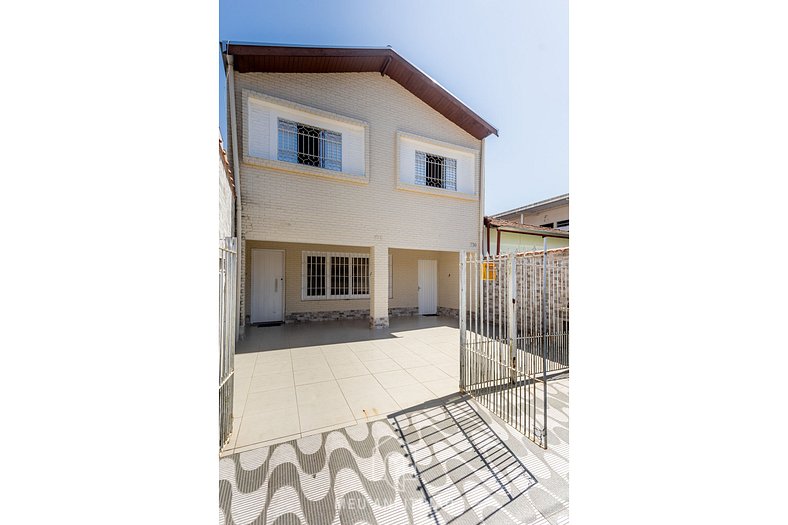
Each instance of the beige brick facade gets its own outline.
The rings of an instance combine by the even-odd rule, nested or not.
[[[286,312],[346,309],[370,309],[372,319],[387,317],[390,307],[411,307],[417,305],[413,291],[418,257],[438,259],[439,306],[457,309],[458,254],[459,250],[476,251],[480,233],[480,142],[392,80],[377,73],[324,73],[320,74],[238,73],[234,75],[242,210],[241,228],[242,264],[241,320],[247,313],[249,252],[251,248],[287,243],[286,273],[300,272],[301,250],[320,250],[316,245],[331,247],[327,251],[371,253],[372,297],[368,300],[300,301],[300,284],[287,286]],[[291,172],[273,168],[249,156],[248,98],[257,94],[291,102],[298,105],[366,124],[365,148],[366,174],[358,180],[326,177],[293,165]],[[413,135],[471,151],[474,158],[473,193],[456,196],[398,188],[398,133]],[[393,253],[395,298],[388,299],[388,253]],[[422,250],[433,252],[433,256],[425,257],[401,250]]]

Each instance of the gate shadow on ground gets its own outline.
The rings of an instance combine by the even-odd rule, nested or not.
[[[419,489],[430,506],[430,519],[438,524],[469,525],[483,523],[511,503],[537,483],[536,478],[491,427],[487,418],[483,417],[469,402],[469,395],[454,394],[412,407],[390,415],[389,419],[398,434],[407,458],[412,462],[419,484]]]

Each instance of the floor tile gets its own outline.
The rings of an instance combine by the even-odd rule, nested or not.
[[[458,380],[454,378],[449,378],[421,383],[432,391],[437,397],[441,397],[458,392],[459,388]]]
[[[430,364],[437,365],[446,365],[453,364],[458,362],[458,360],[454,360],[442,353],[437,351],[430,354],[423,355],[423,359]]]
[[[432,365],[414,368],[405,368],[406,371],[420,382],[422,383],[437,380],[451,378],[437,367]]]
[[[316,354],[301,354],[296,351],[294,351],[292,355],[292,360],[293,370],[303,370],[317,368],[328,368],[328,363],[322,353]]]
[[[395,399],[401,409],[406,409],[432,399],[436,397],[434,393],[424,386],[420,384],[415,384],[411,385],[401,386],[386,389],[390,396]]]
[[[265,363],[288,361],[291,354],[289,349],[280,349],[276,350],[272,350],[259,352],[258,351],[256,364]]]
[[[236,448],[299,433],[299,420],[297,411],[285,408],[281,408],[268,413],[257,415],[247,415],[243,418],[235,445]]]
[[[298,410],[302,433],[312,430],[351,421],[355,419],[336,380],[297,386],[296,391]]]
[[[382,372],[374,374],[374,376],[381,385],[386,388],[409,385],[414,384],[418,384],[418,381],[412,376],[403,370],[394,370],[390,371]]]
[[[361,363],[354,363],[352,364],[331,366],[331,370],[335,378],[338,379],[365,375],[369,375],[370,371]]]
[[[248,390],[249,393],[261,392],[265,391],[294,386],[294,379],[292,373],[287,372],[286,373],[259,375],[254,376],[251,380]]]
[[[292,364],[288,356],[286,361],[282,359],[269,362],[258,362],[255,367],[254,371],[254,375],[268,375],[276,373],[284,373],[292,371]]]
[[[351,352],[347,353],[335,354],[326,354],[325,356],[326,360],[330,366],[343,365],[357,364],[361,364],[361,362],[357,356]]]
[[[348,404],[353,412],[353,416],[359,421],[389,413],[398,410],[399,406],[396,402],[375,379],[372,375],[361,376],[343,379],[337,381]]]
[[[436,366],[449,376],[455,378],[459,377],[459,363],[453,363],[449,365],[442,364]]]
[[[234,397],[233,402],[233,418],[240,420],[242,417],[246,402],[246,393],[238,396]]]
[[[252,353],[248,354],[236,354],[233,361],[236,371],[243,368],[253,368],[257,357],[257,353]]]
[[[388,357],[382,350],[375,348],[367,350],[359,351],[355,352],[356,357],[362,362],[366,362],[376,360],[384,359]]]
[[[419,367],[428,366],[430,363],[423,359],[414,355],[410,354],[409,355],[399,356],[393,356],[392,359],[403,368],[414,368]]]
[[[295,385],[303,385],[313,383],[317,383],[335,379],[329,367],[327,366],[324,368],[313,368],[302,370],[296,370],[293,372],[295,383]]]
[[[350,347],[352,351],[357,353],[366,351],[371,350],[376,350],[379,348],[374,345],[373,341],[365,341],[351,342],[346,344]]]
[[[369,371],[373,373],[382,372],[402,369],[396,362],[389,358],[382,359],[373,361],[365,362],[364,365]]]
[[[247,397],[246,404],[244,410],[244,419],[250,416],[269,413],[284,409],[295,411],[296,409],[295,391],[294,387],[286,387],[260,392],[250,393]]]

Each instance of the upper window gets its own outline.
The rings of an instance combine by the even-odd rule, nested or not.
[[[557,221],[557,228],[568,228],[569,224],[569,220],[568,219],[566,220],[561,220]]]
[[[308,165],[336,171],[342,171],[342,137],[340,133],[279,118],[278,123],[278,160],[286,162]]]
[[[415,183],[421,185],[431,187],[436,187],[456,191],[457,187],[457,163],[456,159],[449,158],[420,151],[416,151],[416,172]]]
[[[542,227],[547,227],[552,228],[554,224],[555,223],[552,222],[543,224],[539,225]]]

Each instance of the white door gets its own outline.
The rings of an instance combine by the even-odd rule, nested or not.
[[[418,298],[419,314],[424,315],[433,314],[437,314],[437,260],[418,260]]]
[[[252,249],[251,290],[251,308],[250,323],[283,321],[284,275],[284,250]]]

